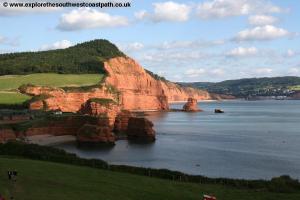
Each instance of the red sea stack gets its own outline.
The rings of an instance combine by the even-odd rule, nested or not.
[[[188,112],[197,112],[202,111],[198,108],[197,99],[192,98],[188,98],[188,99],[187,103],[183,106],[183,111]]]
[[[131,140],[147,142],[151,142],[155,141],[155,132],[153,128],[153,123],[147,119],[145,118],[131,117],[128,122],[128,127],[127,131],[128,139]]]

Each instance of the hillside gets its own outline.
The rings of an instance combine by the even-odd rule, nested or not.
[[[12,74],[17,75],[23,74],[42,73],[50,73],[48,72],[57,73],[70,74],[93,73],[105,73],[103,66],[103,62],[108,59],[124,55],[115,45],[106,40],[94,40],[92,41],[86,42],[64,49],[36,52],[11,53],[7,54],[0,54],[0,75],[8,75]]]
[[[300,77],[287,76],[285,77],[261,78],[250,78],[235,80],[229,80],[216,83],[208,82],[179,83],[182,85],[195,87],[201,89],[205,89],[210,92],[222,94],[231,95],[243,98],[251,96],[253,97],[258,96],[292,96],[295,92],[299,91],[300,81]]]
[[[15,199],[30,200],[50,200],[54,199],[73,200],[80,200],[84,199],[93,200],[103,199],[118,200],[138,200],[142,199],[147,200],[159,199],[188,200],[202,199],[202,194],[214,194],[222,200],[239,200],[242,195],[244,200],[284,199],[295,200],[300,198],[300,193],[285,194],[266,192],[257,192],[254,190],[248,190],[236,189],[229,187],[218,185],[201,184],[183,183],[122,173],[116,172],[109,172],[105,170],[95,169],[55,163],[12,158],[8,158],[0,157],[0,193],[8,198],[12,185],[7,181],[6,171],[12,167],[19,172],[15,185],[14,194]]]
[[[65,112],[78,112],[83,104],[91,98],[111,98],[120,105],[122,109],[135,110],[168,110],[168,103],[174,101],[186,101],[190,96],[198,100],[219,99],[219,95],[211,95],[207,91],[186,87],[182,87],[146,70],[138,63],[124,54],[113,44],[106,40],[94,40],[88,42],[82,43],[66,49],[37,52],[14,53],[0,55],[0,107],[7,108],[19,108],[28,106],[25,102],[29,97],[36,96],[41,96],[48,97],[38,101],[29,101],[35,105],[29,105],[30,110],[31,109],[41,109],[46,108],[50,110],[54,110],[59,109]],[[9,97],[5,95],[9,92]],[[38,97],[34,99],[42,99]]]
[[[13,192],[15,199],[30,200],[46,200],[50,199],[77,200],[87,199],[90,200],[107,199],[114,200],[165,199],[181,200],[182,199],[202,199],[203,194],[214,194],[218,199],[227,200],[236,200],[240,199],[247,200],[275,200],[284,199],[295,200],[300,198],[299,182],[286,176],[275,178],[270,181],[256,180],[246,180],[214,178],[210,178],[199,176],[190,176],[179,172],[162,169],[154,169],[137,167],[110,165],[100,160],[79,158],[77,156],[55,148],[21,143],[8,143],[4,144],[0,144],[0,193],[8,199],[10,192]],[[18,173],[17,180],[14,185],[8,181],[7,170],[16,170]]]

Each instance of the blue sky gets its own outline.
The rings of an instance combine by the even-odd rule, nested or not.
[[[121,50],[138,61],[144,67],[173,81],[217,81],[249,77],[262,77],[292,75],[300,76],[300,28],[299,24],[300,14],[300,5],[298,0],[222,0],[164,1],[160,0],[138,1],[131,0],[131,8],[67,8],[63,9],[37,8],[20,9],[6,8],[2,6],[3,2],[27,2],[31,0],[0,0],[0,53],[20,51],[35,51],[67,47],[82,42],[99,38],[107,39],[118,45]],[[62,0],[48,0],[52,2],[62,2]],[[121,0],[117,2],[128,2],[125,0]]]

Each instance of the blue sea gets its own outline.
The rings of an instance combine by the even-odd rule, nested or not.
[[[118,141],[114,147],[107,149],[78,149],[74,143],[61,144],[57,146],[85,158],[98,158],[114,164],[121,164],[157,168],[164,168],[181,171],[190,174],[204,175],[210,177],[244,178],[249,179],[269,179],[276,176],[287,175],[300,179],[300,101],[281,101],[277,100],[253,101],[235,100],[231,101],[209,102],[200,102],[199,107],[205,111],[196,113],[172,112],[152,112],[146,113],[147,118],[153,121],[157,135],[157,139],[155,143],[149,144],[137,144],[122,140]],[[214,114],[214,108],[220,108],[226,112],[223,114]],[[184,104],[172,104],[171,107],[176,108],[181,108]]]

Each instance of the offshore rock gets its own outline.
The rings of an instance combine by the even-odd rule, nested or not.
[[[153,123],[149,120],[145,118],[144,118],[133,117],[129,118],[128,124],[127,135],[129,140],[139,141],[146,142],[151,142],[155,141],[155,132],[153,128]]]
[[[188,112],[195,112],[202,111],[198,108],[197,99],[192,98],[188,98],[188,99],[187,103],[183,106],[183,111]]]

